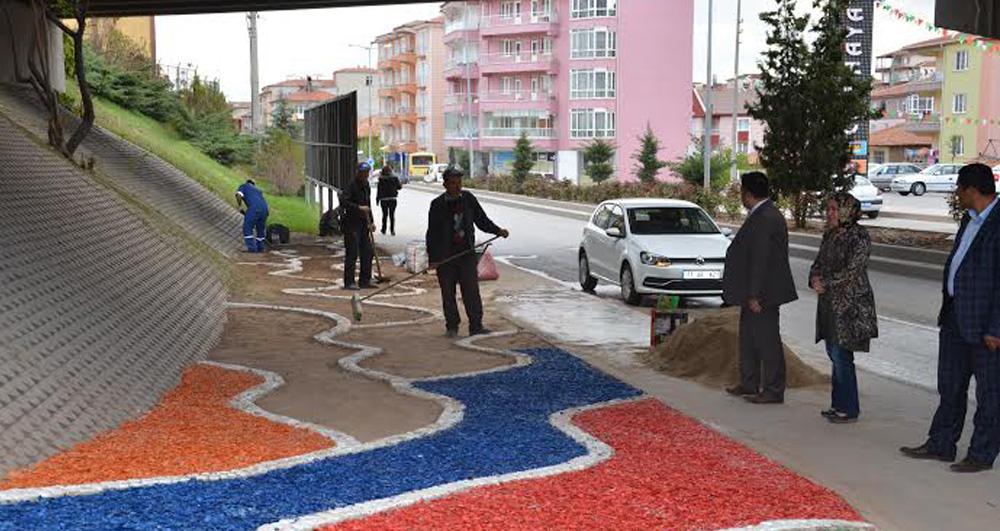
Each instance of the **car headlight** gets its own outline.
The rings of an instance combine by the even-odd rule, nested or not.
[[[668,258],[653,254],[644,251],[640,253],[640,259],[643,264],[661,267],[668,267],[672,264]]]

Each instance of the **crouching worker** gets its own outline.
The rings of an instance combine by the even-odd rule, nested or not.
[[[489,334],[489,330],[483,327],[483,311],[478,279],[476,254],[472,250],[475,244],[475,228],[506,238],[510,232],[499,227],[490,220],[473,194],[462,190],[462,172],[455,168],[448,168],[444,173],[444,185],[446,192],[433,200],[430,207],[426,242],[430,265],[437,270],[446,322],[446,337],[452,338],[457,336],[461,321],[456,299],[456,286],[460,286],[469,326],[470,335]],[[467,254],[446,263],[441,262],[464,252]]]
[[[245,183],[239,186],[236,192],[236,198],[237,206],[244,215],[243,234],[247,252],[256,253],[264,252],[264,245],[266,234],[266,223],[269,213],[268,205],[261,190],[255,186],[254,181],[248,179]]]

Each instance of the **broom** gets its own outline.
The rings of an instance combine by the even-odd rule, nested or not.
[[[376,267],[376,283],[383,283],[388,282],[392,279],[383,275],[378,250],[375,245],[374,226],[369,223],[369,231],[370,241],[374,256]]]
[[[362,302],[367,300],[388,290],[429,271],[432,268],[428,266],[422,270],[412,274],[400,280],[378,290],[364,297],[359,297],[358,293],[353,295],[351,301],[353,317],[356,322],[362,321]],[[467,250],[452,256],[438,264],[437,267],[453,261],[472,252],[481,247],[487,246],[502,236],[494,236],[494,237]]]

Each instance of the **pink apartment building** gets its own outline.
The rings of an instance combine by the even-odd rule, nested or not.
[[[694,0],[485,0],[445,3],[441,8],[445,18],[444,41],[447,51],[444,76],[448,83],[444,105],[445,145],[455,151],[474,151],[476,174],[505,172],[513,159],[512,145],[524,130],[538,152],[535,170],[576,182],[585,182],[582,147],[595,137],[611,140],[617,147],[616,164],[619,180],[632,180],[633,155],[639,146],[638,138],[649,124],[662,143],[661,159],[672,160],[683,155],[689,144]]]

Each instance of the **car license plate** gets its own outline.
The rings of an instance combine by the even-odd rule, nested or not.
[[[714,280],[721,279],[722,274],[721,271],[685,271],[683,274],[683,278],[686,280],[700,280],[709,279]]]
[[[872,204],[873,203],[867,202],[863,202],[862,204],[862,208],[865,209],[871,208]]]

